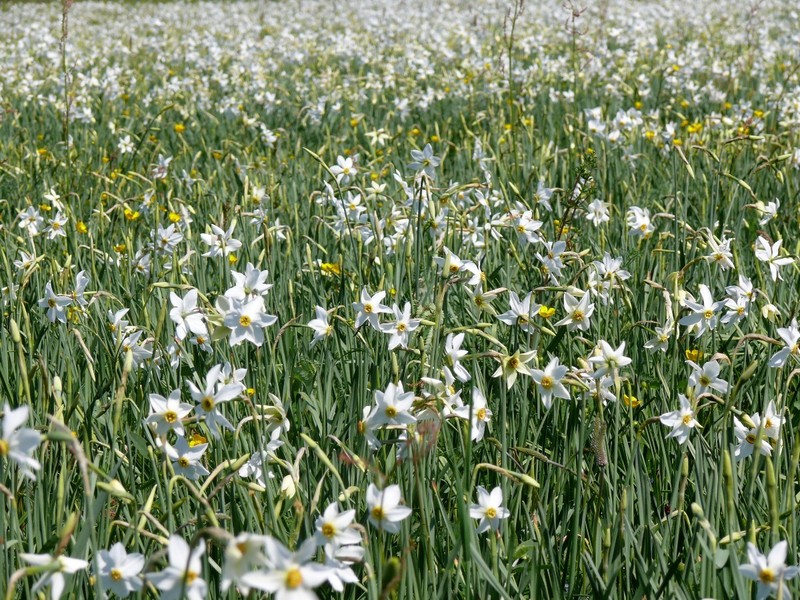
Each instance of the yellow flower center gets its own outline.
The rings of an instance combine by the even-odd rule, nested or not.
[[[405,323],[401,322],[397,324],[396,328],[398,332],[402,332],[406,331],[407,327]]]
[[[204,411],[209,412],[214,409],[215,404],[214,399],[210,396],[205,396],[201,401],[201,406]]]
[[[301,586],[303,582],[303,578],[300,570],[296,567],[292,567],[286,572],[285,583],[287,588],[291,590],[297,589]]]
[[[169,410],[164,413],[164,418],[167,423],[171,424],[175,423],[178,419],[178,415],[175,411]]]
[[[190,466],[190,460],[185,456],[181,456],[177,461],[179,465],[183,468],[186,468]]]
[[[748,443],[752,445],[755,444],[756,440],[756,436],[754,434],[750,433],[745,438]]]
[[[714,314],[712,310],[706,310],[703,314],[703,315],[706,320],[710,320],[713,316]]]
[[[113,581],[119,581],[121,580],[123,576],[121,570],[116,568],[112,568],[110,572],[110,576]]]
[[[389,418],[393,418],[397,415],[397,411],[396,407],[392,406],[388,406],[385,411],[385,413]]]
[[[486,509],[486,516],[491,519],[495,518],[497,516],[497,512],[495,508],[491,507],[490,507]]]
[[[541,387],[547,390],[551,389],[553,385],[553,381],[551,377],[547,376],[543,376],[542,379],[541,383]]]
[[[242,327],[248,327],[251,325],[252,321],[250,317],[246,315],[244,315],[240,317],[239,322]]]
[[[382,506],[377,506],[372,509],[371,514],[374,520],[381,522],[384,518],[384,512],[382,508]]]
[[[585,316],[583,312],[579,310],[575,310],[573,313],[572,317],[574,321],[579,322],[583,321],[584,317]]]
[[[693,418],[692,414],[687,414],[682,417],[682,421],[683,425],[687,425],[688,426],[691,422]]]
[[[484,408],[480,408],[476,413],[476,417],[479,421],[483,421],[486,419],[487,413],[486,409]]]
[[[373,312],[373,307],[371,303],[368,303],[364,305],[364,312],[369,314]]]
[[[186,572],[185,580],[187,585],[192,584],[194,580],[196,580],[199,576],[200,575],[196,572],[190,570]]]
[[[701,375],[699,379],[699,383],[703,386],[706,387],[710,385],[711,383],[711,379],[706,375]]]
[[[47,303],[50,308],[55,308],[57,304],[55,300],[51,298],[50,300],[49,298]]]
[[[773,584],[776,580],[776,575],[773,569],[766,567],[759,572],[759,581],[763,584],[768,585]]]
[[[516,357],[512,357],[509,361],[509,367],[516,370],[519,367],[520,363],[519,359]]]
[[[322,531],[323,535],[327,538],[332,538],[335,534],[335,528],[333,524],[329,523],[325,523],[322,527]]]

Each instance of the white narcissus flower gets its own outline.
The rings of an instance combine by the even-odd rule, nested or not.
[[[497,317],[500,321],[510,326],[518,326],[527,333],[534,334],[535,330],[531,322],[532,316],[538,314],[540,304],[531,301],[532,295],[530,291],[523,300],[520,300],[517,294],[512,291],[509,297],[510,310],[502,314]]]
[[[735,268],[732,260],[733,256],[730,247],[733,240],[725,238],[719,241],[710,233],[708,239],[709,253],[705,257],[706,261],[710,263],[716,263],[722,271]]]
[[[70,292],[69,296],[74,304],[79,307],[83,307],[87,306],[89,302],[85,299],[84,294],[86,288],[90,281],[90,279],[83,270],[76,274],[76,284],[74,290]]]
[[[673,429],[667,436],[669,438],[676,438],[679,444],[684,444],[688,439],[690,433],[693,428],[699,427],[699,423],[696,421],[694,411],[690,402],[683,394],[679,394],[680,409],[661,415],[659,418],[662,424]]]
[[[390,533],[397,533],[400,529],[400,522],[410,516],[412,512],[410,508],[400,505],[401,499],[401,491],[399,486],[395,484],[389,486],[382,490],[370,483],[367,490],[366,499],[369,511],[369,522],[377,528]]]
[[[481,486],[477,486],[478,504],[472,504],[470,507],[470,516],[471,518],[480,520],[477,528],[477,533],[482,533],[490,529],[494,531],[498,530],[501,520],[509,517],[510,513],[506,508],[502,506],[503,500],[502,490],[499,486],[494,488],[491,493]]]
[[[796,319],[793,319],[788,328],[778,328],[777,332],[785,344],[784,348],[772,355],[768,363],[771,368],[783,367],[791,355],[794,359],[800,362],[800,330]]]
[[[62,556],[53,557],[47,554],[37,554],[21,553],[20,558],[31,565],[43,567],[53,565],[53,571],[48,570],[38,579],[31,589],[31,593],[36,595],[38,591],[50,584],[50,600],[59,600],[63,592],[65,585],[65,574],[73,574],[88,567],[89,563],[85,560]]]
[[[190,331],[197,335],[208,336],[208,331],[204,321],[204,316],[197,307],[198,297],[198,290],[192,289],[182,298],[172,291],[170,294],[170,300],[172,307],[169,314],[171,319],[176,326],[176,337],[181,341],[185,339]]]
[[[662,327],[655,327],[655,332],[656,336],[645,342],[644,347],[648,350],[652,352],[659,350],[666,353],[669,344],[669,340],[672,334],[674,327],[673,322],[669,321]]]
[[[312,561],[317,547],[313,538],[307,539],[296,552],[292,552],[276,539],[267,536],[264,543],[265,567],[241,576],[240,580],[246,587],[274,594],[276,600],[316,600],[317,596],[312,590],[327,581],[328,569],[322,565]]]
[[[391,350],[398,347],[407,348],[410,334],[419,326],[420,320],[411,318],[411,304],[406,302],[403,311],[400,310],[397,304],[393,304],[392,310],[395,317],[395,321],[390,323],[381,324],[380,328],[382,332],[390,335],[388,349]]]
[[[491,420],[493,415],[492,411],[488,408],[486,399],[482,391],[477,386],[472,388],[472,404],[458,407],[451,412],[458,417],[465,419],[469,419],[471,413],[471,439],[476,442],[480,441],[484,437],[486,426]]]
[[[222,364],[217,364],[207,373],[204,388],[200,388],[192,382],[187,380],[192,398],[196,403],[195,409],[200,417],[205,417],[205,423],[212,437],[216,438],[220,436],[219,428],[222,427],[233,431],[234,427],[219,410],[219,403],[227,402],[238,397],[245,389],[245,385],[238,383],[219,384],[222,371]]]
[[[210,225],[212,231],[211,235],[206,233],[201,234],[201,240],[210,248],[201,256],[212,258],[220,256],[226,256],[242,247],[242,242],[232,237],[235,223],[231,223],[227,231],[213,224]]]
[[[513,355],[500,357],[501,364],[491,377],[504,377],[506,381],[507,389],[511,389],[519,373],[530,376],[531,372],[527,364],[536,356],[536,350],[523,353],[516,351]]]
[[[184,430],[182,421],[194,408],[191,404],[180,402],[181,392],[177,389],[171,392],[167,399],[158,394],[149,394],[150,406],[150,414],[147,418],[146,422],[150,424],[155,424],[155,430],[157,435],[162,436],[167,434],[170,430],[174,431],[177,435],[184,436]]]
[[[566,317],[555,324],[557,326],[567,326],[568,331],[573,331],[577,329],[584,331],[588,330],[590,326],[590,318],[594,311],[594,304],[589,302],[591,296],[585,292],[580,301],[569,293],[565,293],[563,299]]]
[[[29,412],[28,406],[24,405],[12,410],[7,401],[4,406],[4,411],[2,425],[2,437],[0,437],[0,459],[7,459],[15,463],[19,466],[22,475],[32,480],[36,479],[34,471],[40,470],[41,466],[39,462],[33,458],[33,453],[41,442],[42,436],[38,431],[28,428],[22,428],[28,418]]]
[[[588,362],[596,367],[592,374],[594,379],[600,379],[607,375],[613,376],[616,371],[621,368],[630,364],[632,360],[624,355],[626,342],[622,342],[618,348],[614,349],[604,340],[600,340],[598,348],[599,352],[590,358]]]
[[[422,151],[416,150],[411,150],[412,162],[408,164],[409,169],[416,171],[418,174],[423,173],[431,179],[435,178],[435,169],[441,164],[441,159],[433,154],[432,145],[427,143]]]
[[[774,592],[780,591],[785,599],[790,600],[790,594],[784,581],[794,578],[798,573],[798,567],[790,567],[786,565],[786,558],[789,544],[785,541],[780,541],[772,548],[767,556],[763,555],[756,546],[748,542],[747,547],[748,564],[739,565],[739,572],[744,576],[758,583],[756,596],[758,600],[762,600]]]
[[[185,477],[190,480],[198,480],[201,476],[205,476],[210,473],[200,461],[209,444],[202,443],[191,446],[184,437],[178,436],[174,446],[167,442],[164,443],[164,450],[171,461],[176,475],[180,475]]]
[[[315,537],[317,545],[326,547],[326,553],[334,554],[336,549],[342,546],[361,544],[361,534],[351,526],[355,517],[355,510],[352,509],[340,512],[336,502],[331,502],[315,522]]]
[[[360,302],[354,302],[352,305],[357,314],[355,322],[355,329],[359,329],[365,322],[369,322],[370,326],[375,330],[380,331],[379,315],[392,312],[390,308],[380,303],[386,296],[386,291],[380,291],[371,296],[365,287],[361,290]]]
[[[227,309],[223,322],[225,326],[230,329],[230,346],[234,347],[247,340],[258,347],[264,343],[264,328],[268,327],[277,322],[277,316],[267,314],[265,308],[263,297],[259,296],[252,300],[244,300],[230,299],[227,305]],[[218,298],[218,306],[222,308],[222,298]]]
[[[698,287],[704,304],[700,304],[690,300],[685,300],[685,304],[693,313],[684,317],[679,322],[680,325],[687,327],[697,327],[695,337],[699,337],[707,331],[712,330],[716,327],[718,320],[717,314],[724,306],[724,301],[714,301],[711,295],[709,288],[704,284],[700,284]]]
[[[469,353],[465,350],[461,350],[465,335],[464,333],[454,334],[451,333],[447,335],[445,342],[445,353],[449,363],[452,368],[454,374],[460,381],[465,382],[469,381],[471,377],[470,373],[464,368],[460,361],[463,358]]]
[[[225,296],[232,299],[243,300],[252,300],[260,296],[266,296],[269,291],[273,286],[266,283],[269,276],[269,270],[260,270],[248,262],[244,273],[232,271],[230,272],[236,284],[225,292]]]
[[[330,170],[340,185],[347,185],[357,173],[357,168],[352,157],[345,157],[341,155],[337,157],[337,164],[330,167]]]
[[[390,382],[385,391],[376,390],[375,395],[376,404],[368,419],[374,428],[385,426],[402,426],[416,423],[416,418],[410,412],[414,399],[414,392],[404,392],[403,385],[401,381],[396,385]]]
[[[119,597],[126,598],[132,592],[137,592],[142,589],[143,582],[140,576],[145,564],[145,559],[143,555],[138,553],[132,553],[128,554],[122,542],[117,542],[108,550],[100,550],[97,556],[98,566],[98,573],[104,589],[112,592]]]
[[[45,287],[45,293],[44,297],[38,300],[38,306],[46,311],[47,318],[53,323],[57,321],[63,323],[67,322],[66,308],[73,302],[69,296],[54,294],[50,280]]]
[[[565,399],[570,399],[570,394],[562,382],[568,371],[568,366],[560,365],[558,357],[553,357],[543,371],[538,369],[532,369],[531,376],[537,385],[542,402],[546,409],[550,409],[552,405],[552,401],[553,397]]]
[[[247,575],[254,572],[263,567],[266,562],[266,558],[263,552],[266,537],[249,533],[241,533],[229,541],[226,547],[220,586],[223,593],[227,592],[231,585],[235,585],[238,590],[242,595],[247,596],[250,592],[250,587],[241,580]]]
[[[608,208],[608,204],[598,199],[594,199],[587,207],[587,211],[585,218],[589,221],[596,227],[610,220],[610,214]]]
[[[715,360],[708,361],[701,367],[696,363],[690,360],[685,361],[691,367],[692,372],[689,378],[689,384],[694,386],[694,391],[696,395],[701,395],[709,390],[713,390],[723,394],[727,393],[728,387],[728,382],[720,378],[719,375],[721,369],[719,363]]]
[[[785,420],[777,410],[774,401],[770,401],[765,412],[763,422],[764,431],[768,437],[774,440],[779,440],[780,428]]]
[[[328,313],[324,307],[316,306],[315,309],[316,318],[308,322],[308,327],[314,330],[314,336],[310,344],[311,348],[320,341],[325,339],[333,335],[334,329],[332,325],[328,323]]]
[[[148,574],[147,579],[153,583],[161,592],[160,600],[177,600],[182,597],[191,600],[205,600],[207,593],[207,583],[201,578],[202,570],[201,558],[204,554],[206,549],[205,541],[201,538],[195,548],[190,548],[189,544],[177,534],[172,534],[168,542],[168,551],[169,565],[163,570],[157,573]]]
[[[751,456],[757,444],[762,455],[771,455],[772,448],[766,438],[766,431],[761,425],[761,419],[757,412],[749,418],[754,427],[748,427],[741,422],[736,416],[733,417],[735,429],[734,432],[739,443],[735,450],[734,457],[738,460]]]
[[[782,240],[777,241],[771,245],[768,240],[761,236],[756,240],[755,247],[755,256],[759,261],[767,263],[769,265],[771,277],[773,281],[782,280],[780,273],[780,267],[792,264],[794,263],[794,259],[790,257],[780,257],[780,252]]]

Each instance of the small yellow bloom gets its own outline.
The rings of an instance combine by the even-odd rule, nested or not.
[[[177,223],[181,220],[181,216],[178,212],[170,211],[168,215],[168,217],[169,221],[173,223]]]
[[[256,391],[255,388],[249,387],[246,391],[247,395],[252,398],[254,396],[255,396]]]
[[[430,142],[435,143],[440,141],[440,140],[439,136],[434,134],[430,138]]]
[[[642,102],[637,100],[637,101],[634,102],[634,106],[637,110],[641,110],[643,106],[643,104]]]
[[[207,443],[207,438],[197,432],[193,432],[188,442],[189,447],[194,447],[203,444]]]
[[[354,128],[358,126],[359,122],[359,119],[354,117],[350,119],[350,126]]]
[[[117,253],[125,253],[127,248],[125,243],[119,243],[121,244],[114,245],[113,248]]]
[[[555,313],[555,307],[548,307],[545,305],[541,305],[538,311],[538,315],[544,319],[548,319],[552,317]]]
[[[182,123],[176,123],[173,128],[176,134],[181,134],[184,132],[186,128],[184,124]]]
[[[377,181],[380,177],[379,173],[372,172],[371,174],[370,172],[370,179],[373,181]]]
[[[44,157],[47,156],[48,152],[48,149],[46,148],[38,148],[37,150],[37,154],[40,156]]]
[[[652,130],[649,130],[645,132],[645,137],[650,141],[654,140],[656,136],[656,132]]]
[[[230,265],[233,265],[237,263],[238,259],[236,255],[234,254],[229,254],[228,259]]]
[[[322,263],[320,267],[322,274],[330,276],[332,275],[341,276],[341,269],[338,263]]]
[[[628,406],[632,408],[636,408],[641,405],[641,401],[637,398],[632,395],[623,394],[623,402]]]
[[[676,138],[672,140],[672,144],[677,147],[682,146],[683,143],[681,139],[677,138]]]
[[[49,205],[45,203],[41,203],[40,205],[39,203],[39,209],[45,212],[50,212],[52,209],[53,208]]]
[[[695,123],[690,124],[687,129],[688,133],[692,134],[701,132],[703,128],[703,124],[699,122],[695,122]]]
[[[129,208],[125,208],[124,211],[124,215],[127,221],[135,221],[140,217],[140,213],[139,211],[135,211]]]
[[[220,160],[222,157],[222,153],[219,151],[215,151],[217,150],[211,152],[212,156],[215,160]]]
[[[88,228],[86,224],[82,221],[78,221],[76,225],[76,229],[79,234],[84,234],[88,233]]]
[[[509,123],[505,123],[503,127],[506,132],[511,131],[512,127],[513,126]]]
[[[696,363],[703,358],[703,352],[698,349],[685,349],[685,356],[687,360],[690,360]]]
[[[421,130],[417,127],[415,125],[415,127],[411,129],[409,133],[410,133],[411,136],[418,136],[421,134]]]

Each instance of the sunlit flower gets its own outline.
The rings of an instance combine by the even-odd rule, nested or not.
[[[366,499],[369,511],[369,521],[375,527],[389,533],[398,533],[401,526],[400,522],[410,516],[412,511],[409,507],[401,505],[401,491],[399,485],[390,485],[382,490],[371,483],[367,488]]]
[[[510,517],[510,511],[502,506],[503,500],[502,490],[499,486],[494,488],[490,493],[481,486],[477,486],[478,504],[472,504],[469,509],[471,518],[480,520],[477,529],[477,533],[482,533],[490,529],[496,532],[500,525],[500,520]]]

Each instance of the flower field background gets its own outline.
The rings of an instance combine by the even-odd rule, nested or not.
[[[792,1],[642,2],[331,2],[301,0],[272,2],[0,3],[0,404],[0,587],[6,597],[279,598],[788,598],[797,591],[800,429],[800,271],[800,11]]]

